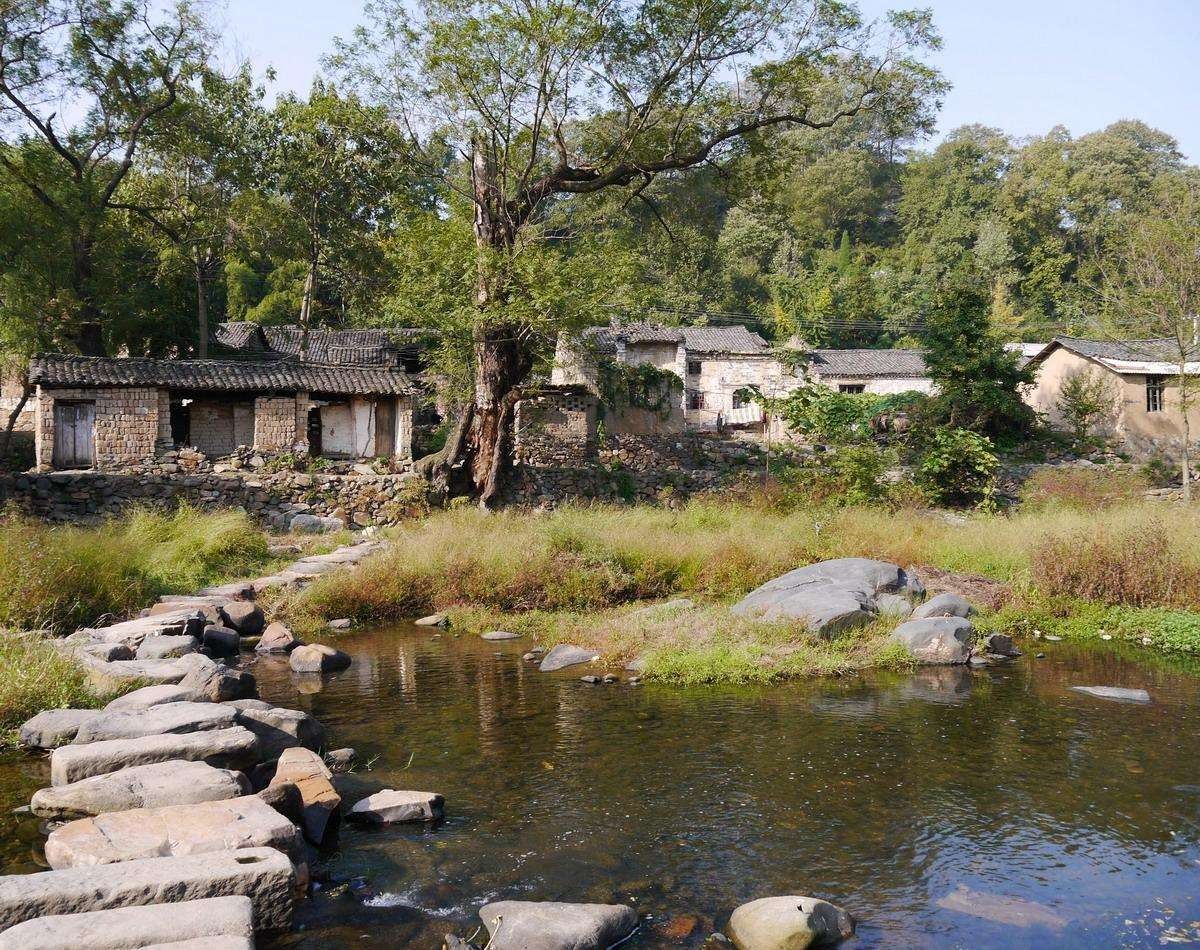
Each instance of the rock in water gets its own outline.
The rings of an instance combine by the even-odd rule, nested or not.
[[[107,813],[66,823],[50,833],[45,846],[46,861],[55,869],[101,865],[169,855],[187,855],[257,847],[270,847],[296,857],[300,851],[297,829],[289,820],[256,796],[250,795],[234,799]]]
[[[447,615],[440,613],[437,613],[420,618],[414,621],[415,625],[421,626],[448,627],[450,621]]]
[[[935,596],[919,606],[913,611],[912,619],[920,619],[942,617],[969,617],[975,613],[974,607],[964,598],[954,593],[943,593]]]
[[[1074,686],[1072,690],[1086,695],[1117,702],[1143,704],[1151,703],[1151,697],[1147,690],[1100,686]]]
[[[256,930],[283,930],[291,924],[296,873],[288,856],[267,847],[206,854],[139,860],[117,864],[0,877],[0,932],[23,922],[52,915],[71,914],[122,907],[178,902],[235,894],[247,896],[253,904]]]
[[[184,945],[222,950],[239,946],[253,947],[254,926],[252,901],[245,896],[226,896],[193,901],[118,908],[78,914],[55,915],[26,922],[6,931],[0,941],[7,950],[75,950],[82,948],[177,946]],[[226,938],[223,943],[211,942],[217,938]]]
[[[513,632],[505,631],[490,631],[482,634],[481,638],[486,641],[493,642],[499,642],[519,639],[521,635]]]
[[[255,636],[262,633],[266,625],[264,612],[258,605],[251,601],[229,601],[219,609],[225,626],[234,630],[243,636]]]
[[[246,671],[228,667],[222,664],[215,664],[210,667],[193,670],[179,681],[180,686],[193,691],[204,700],[216,703],[239,699],[253,698],[257,696],[257,686],[254,676]]]
[[[376,793],[356,803],[348,815],[348,819],[365,823],[382,824],[435,820],[443,817],[444,797],[434,793],[411,791],[400,791],[388,789]]]
[[[52,749],[71,743],[75,738],[81,725],[98,715],[98,710],[56,709],[41,712],[24,723],[19,729],[19,738],[22,745],[31,749]]]
[[[240,634],[236,630],[220,625],[211,624],[205,628],[202,638],[203,647],[213,656],[235,656],[240,652],[241,640]]]
[[[143,709],[131,709],[100,712],[82,724],[74,740],[74,744],[81,744],[120,739],[130,739],[156,735],[181,734],[231,728],[236,724],[236,711],[227,707],[210,703],[175,702],[156,705]]]
[[[893,631],[892,638],[902,643],[916,660],[922,664],[941,665],[965,664],[969,660],[975,634],[973,625],[968,619],[956,617],[938,617],[906,621]]]
[[[828,636],[869,623],[877,614],[876,596],[884,593],[920,596],[925,592],[918,579],[895,564],[861,558],[844,558],[808,565],[773,579],[749,594],[732,608],[733,614],[766,620],[797,620],[806,623],[814,633]]]
[[[298,647],[290,653],[289,664],[292,670],[299,673],[322,673],[339,671],[351,666],[351,657],[343,652],[322,644],[311,644]]]
[[[337,831],[341,799],[330,781],[332,774],[319,755],[309,749],[293,748],[285,751],[281,756],[271,785],[294,785],[299,791],[302,803],[302,824],[306,838],[315,845],[320,845],[332,837]]]
[[[281,653],[287,653],[304,644],[294,634],[291,629],[281,623],[273,622],[265,630],[261,639],[255,648],[256,652]]]
[[[553,902],[501,901],[485,905],[480,911],[480,917],[491,936],[489,947],[493,950],[604,950],[623,941],[635,931],[638,925],[638,916],[632,908],[622,905],[578,904]]]
[[[236,727],[177,735],[159,735],[64,746],[55,750],[51,757],[51,783],[55,786],[62,786],[96,775],[108,774],[124,768],[173,760],[203,761],[217,768],[247,769],[259,759],[258,739],[245,728]]]
[[[298,746],[315,751],[324,747],[326,743],[325,731],[321,723],[306,712],[271,706],[259,700],[235,700],[225,705],[236,709],[237,723],[252,732],[259,739],[260,755],[264,761],[272,761],[280,757],[285,750]]]
[[[175,760],[127,768],[110,774],[95,776],[71,784],[42,789],[33,794],[31,809],[36,816],[49,820],[71,820],[103,813],[237,798],[251,793],[250,783],[241,772],[214,768],[202,762]]]
[[[729,935],[738,950],[803,950],[809,946],[834,944],[853,935],[856,922],[847,912],[830,903],[805,896],[780,896],[764,898],[741,905],[732,913],[727,930]]]
[[[538,669],[542,672],[554,672],[571,666],[590,662],[599,659],[599,655],[593,650],[565,644],[559,644],[552,648],[541,661]]]

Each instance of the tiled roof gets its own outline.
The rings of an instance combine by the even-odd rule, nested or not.
[[[1097,361],[1116,373],[1136,375],[1144,374],[1167,375],[1179,372],[1180,355],[1186,357],[1185,372],[1189,375],[1200,373],[1200,344],[1187,345],[1181,355],[1180,343],[1170,338],[1156,338],[1118,341],[1096,340],[1059,336],[1036,359],[1043,359],[1054,345],[1058,345],[1083,357]]]
[[[409,377],[400,370],[383,366],[351,366],[285,361],[215,360],[167,360],[132,358],[101,358],[43,353],[31,361],[30,380],[33,384],[67,388],[149,386],[187,390],[241,392],[312,392],[345,395],[406,394],[412,391]]]
[[[250,322],[225,322],[217,325],[212,332],[213,340],[218,348],[241,352],[263,352],[267,347],[266,340],[261,329],[257,324]]]
[[[630,323],[611,326],[590,328],[583,333],[585,337],[594,340],[601,352],[612,353],[617,342],[630,345],[664,343],[683,344],[689,351],[703,353],[753,354],[769,352],[769,346],[763,338],[741,325],[722,327],[668,327],[660,324]]]
[[[358,365],[399,366],[401,353],[416,346],[429,333],[418,329],[312,329],[308,335],[307,361],[335,365]],[[218,325],[213,334],[214,348],[223,355],[267,359],[297,359],[300,355],[303,330],[299,325],[260,326],[251,322],[226,322]]]
[[[919,378],[927,375],[924,351],[917,349],[818,349],[811,351],[811,369],[822,377],[860,377],[865,378],[882,377]]]

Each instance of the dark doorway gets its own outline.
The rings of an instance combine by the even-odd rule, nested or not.
[[[307,419],[307,436],[309,447],[309,455],[318,456],[322,454],[322,425],[320,407],[309,408]]]
[[[171,403],[170,410],[170,422],[172,442],[177,446],[191,445],[191,417],[190,406],[181,401]]]

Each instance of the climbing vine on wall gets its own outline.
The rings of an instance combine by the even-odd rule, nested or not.
[[[670,370],[662,370],[648,364],[633,366],[614,362],[610,360],[600,360],[598,367],[598,381],[602,406],[617,412],[628,406],[658,414],[664,420],[670,416],[673,406],[679,403],[683,388],[683,381]]]

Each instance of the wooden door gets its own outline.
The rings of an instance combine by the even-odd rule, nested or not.
[[[381,397],[375,402],[376,414],[375,451],[376,457],[392,457],[395,453],[396,411],[396,400],[392,397]]]
[[[94,463],[94,435],[95,403],[85,403],[57,402],[54,407],[55,421],[55,437],[53,463],[57,468],[90,468]]]

